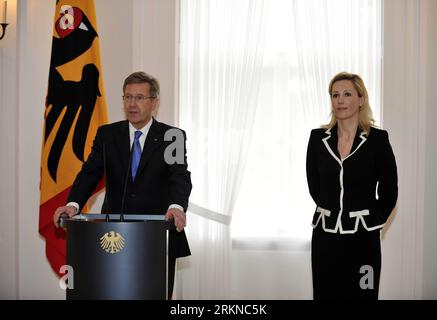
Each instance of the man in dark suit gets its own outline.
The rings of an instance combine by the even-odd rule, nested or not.
[[[171,230],[169,236],[169,268],[168,272],[169,298],[172,295],[176,258],[191,255],[184,229],[189,196],[192,188],[190,174],[187,168],[185,141],[185,132],[157,121],[152,117],[159,104],[159,84],[157,80],[144,72],[135,72],[127,77],[123,86],[123,94],[124,110],[127,120],[101,126],[96,133],[91,152],[74,182],[68,198],[68,203],[64,206],[57,208],[54,215],[54,224],[59,227],[59,219],[62,214],[71,217],[78,214],[104,175],[106,176],[106,194],[101,213],[110,212],[122,212],[128,214],[165,214],[165,219],[174,221],[176,230]],[[169,132],[182,138],[182,155],[175,154],[180,161],[176,161],[168,151],[173,141],[164,135]],[[180,152],[181,148],[175,148],[176,152]]]

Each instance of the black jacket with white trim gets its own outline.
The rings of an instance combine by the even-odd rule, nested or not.
[[[311,223],[314,228],[320,223],[326,232],[341,233],[356,233],[360,224],[369,231],[382,228],[396,204],[398,193],[396,161],[390,144],[387,131],[378,129],[372,127],[368,135],[358,127],[350,154],[342,160],[337,149],[338,141],[337,125],[330,129],[316,129],[312,130],[308,145],[306,167],[308,184],[310,193],[317,206]]]

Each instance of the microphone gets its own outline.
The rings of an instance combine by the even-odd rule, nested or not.
[[[128,180],[130,175],[131,175],[131,165],[133,149],[133,144],[130,149],[128,164],[127,171],[125,178],[121,203],[121,209],[119,221],[122,222],[124,222],[125,201],[127,189]],[[132,145],[134,142],[133,140]]]
[[[109,190],[108,186],[106,170],[107,166],[106,162],[106,158],[105,143],[103,143],[103,161],[104,169],[105,187],[105,195],[103,203],[104,210],[106,211],[105,221],[108,222],[109,222],[109,211],[107,202]]]

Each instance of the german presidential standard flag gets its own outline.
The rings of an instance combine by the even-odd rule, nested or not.
[[[62,0],[56,2],[50,69],[45,110],[45,122],[43,136],[41,166],[39,232],[46,240],[46,255],[54,271],[60,276],[60,266],[65,265],[66,251],[66,233],[62,228],[56,229],[53,223],[53,215],[56,208],[65,204],[69,191],[76,176],[91,150],[92,143],[98,127],[107,122],[107,110],[104,95],[102,75],[100,63],[100,54],[94,5],[92,0]],[[95,192],[103,188],[102,182]]]

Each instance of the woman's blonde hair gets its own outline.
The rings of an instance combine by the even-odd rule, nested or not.
[[[332,100],[332,88],[335,82],[343,80],[347,80],[351,81],[354,87],[357,92],[359,97],[364,98],[364,102],[359,111],[359,127],[364,130],[368,135],[371,127],[374,126],[375,120],[374,121],[371,108],[369,104],[368,93],[363,81],[359,75],[354,74],[345,72],[342,72],[334,76],[329,85],[329,95]],[[328,129],[333,127],[338,122],[331,107],[331,118],[329,123],[321,126],[323,128]],[[332,108],[332,101],[331,106]]]

